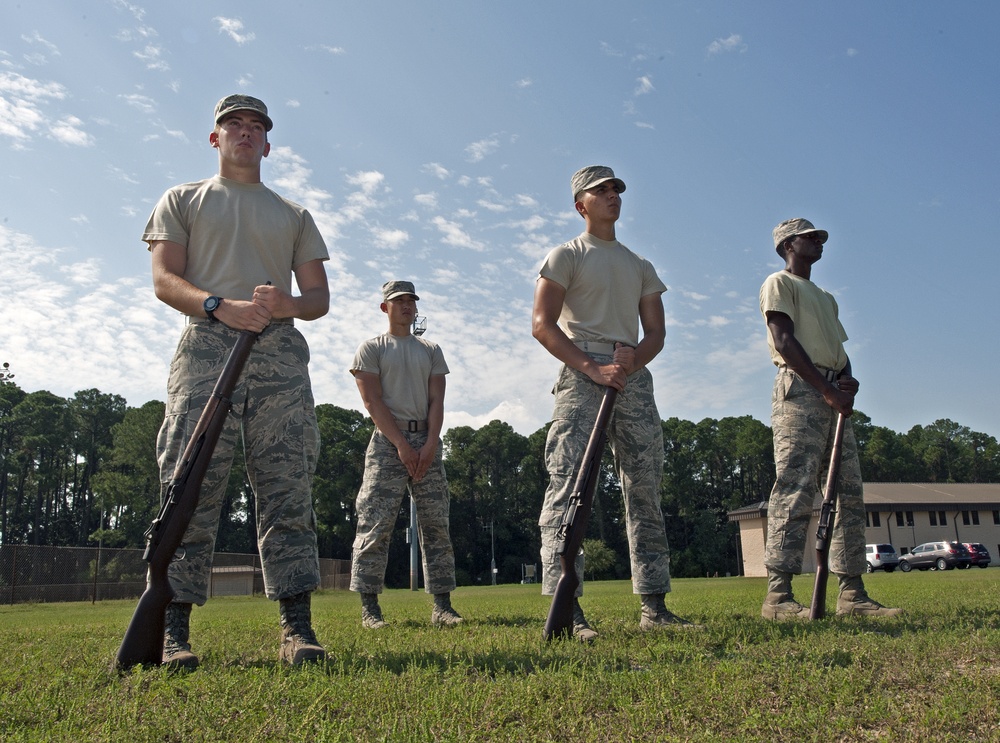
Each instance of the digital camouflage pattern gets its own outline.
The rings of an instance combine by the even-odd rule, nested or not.
[[[764,565],[771,569],[794,574],[800,574],[815,500],[824,490],[838,414],[825,403],[820,393],[790,369],[782,368],[777,372],[772,395],[772,424],[776,472],[776,480],[769,501]],[[855,576],[865,572],[866,562],[864,551],[865,516],[862,479],[856,441],[849,418],[845,427],[835,515],[832,527],[829,558],[830,569],[834,574]]]
[[[669,550],[660,503],[660,487],[664,458],[662,425],[654,400],[651,373],[644,368],[629,376],[625,390],[620,392],[607,430],[608,440],[622,485],[634,592],[639,595],[670,592]],[[578,469],[595,422],[605,388],[595,383],[584,374],[564,365],[554,388],[555,400],[553,419],[546,441],[545,462],[550,477],[539,521],[541,529],[542,595],[553,595],[561,573],[556,535],[575,484]],[[576,568],[581,583],[576,595],[582,595],[584,556],[577,555]],[[591,355],[600,364],[612,363],[612,356]]]
[[[258,338],[232,396],[233,405],[202,485],[197,510],[185,534],[184,543],[169,570],[170,582],[177,594],[174,601],[203,605],[207,598],[215,540],[235,448],[242,433],[249,479],[256,498],[258,542],[267,597],[275,600],[314,590],[319,584],[319,567],[311,486],[319,451],[319,434],[308,373],[309,350],[303,336],[289,323],[273,323]],[[186,325],[170,368],[166,414],[156,443],[161,481],[161,498],[240,332],[218,323],[197,322]]]
[[[415,502],[426,593],[437,594],[452,592],[456,586],[454,554],[450,537],[450,499],[442,458],[442,447],[438,447],[434,461],[420,482],[412,481],[393,444],[376,429],[367,448],[363,481],[356,500],[357,532],[353,546],[350,590],[365,594],[379,594],[383,589],[391,534],[395,524],[404,493],[409,491]],[[418,450],[426,443],[428,433],[424,432],[403,432],[412,447]]]

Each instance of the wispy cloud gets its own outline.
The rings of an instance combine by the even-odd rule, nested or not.
[[[438,198],[437,194],[433,192],[427,193],[419,193],[414,196],[414,201],[421,206],[431,208],[437,207],[438,202]]]
[[[480,252],[485,250],[483,244],[475,240],[464,230],[460,224],[448,220],[441,216],[437,216],[431,221],[444,236],[444,243],[454,247],[465,248]]]
[[[154,100],[147,96],[139,94],[128,94],[119,96],[125,100],[128,105],[135,108],[145,114],[152,114],[156,109],[156,105]]]
[[[743,41],[742,36],[738,34],[732,34],[724,39],[720,38],[713,41],[708,47],[708,53],[713,55],[728,52],[745,52],[748,47]]]
[[[496,135],[470,144],[464,149],[470,162],[480,162],[499,148],[499,140]]]
[[[64,144],[76,146],[90,147],[95,144],[96,139],[82,128],[83,122],[75,116],[68,116],[51,125],[49,131],[51,136],[58,141]]]
[[[438,163],[433,162],[424,164],[421,169],[422,171],[431,175],[441,180],[448,178],[450,174],[448,169]]]
[[[244,33],[244,27],[243,20],[218,16],[214,18],[219,27],[219,32],[227,35],[238,44],[243,45],[255,40],[255,35],[252,31]]]
[[[41,128],[44,121],[48,118],[41,107],[51,100],[63,100],[66,96],[66,89],[58,83],[44,83],[13,72],[0,72],[0,136],[14,140],[14,146],[20,146],[32,137]]]
[[[634,91],[634,95],[637,96],[648,94],[654,91],[655,89],[652,83],[652,79],[648,74],[637,79],[637,86]]]
[[[133,55],[145,63],[147,69],[162,71],[169,71],[169,65],[161,56],[161,48],[155,45],[147,45],[141,50],[134,51]]]

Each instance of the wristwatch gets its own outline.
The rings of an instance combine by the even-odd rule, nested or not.
[[[208,318],[212,321],[218,321],[214,314],[221,304],[222,298],[215,296],[208,296],[203,303],[203,308]]]

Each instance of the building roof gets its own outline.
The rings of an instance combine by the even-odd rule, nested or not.
[[[942,506],[953,509],[1000,509],[1000,483],[865,483],[864,488],[864,498],[867,511],[888,510],[922,510],[934,506]]]
[[[942,510],[1000,510],[1000,483],[864,483],[864,500],[867,512]],[[767,513],[767,500],[728,512],[728,521],[736,521],[765,517]],[[824,494],[818,493],[814,502],[814,511],[819,511]]]

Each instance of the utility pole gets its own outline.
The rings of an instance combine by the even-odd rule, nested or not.
[[[494,539],[494,522],[492,518],[489,525],[491,534],[491,581],[494,586],[497,584],[497,571],[495,558]]]

